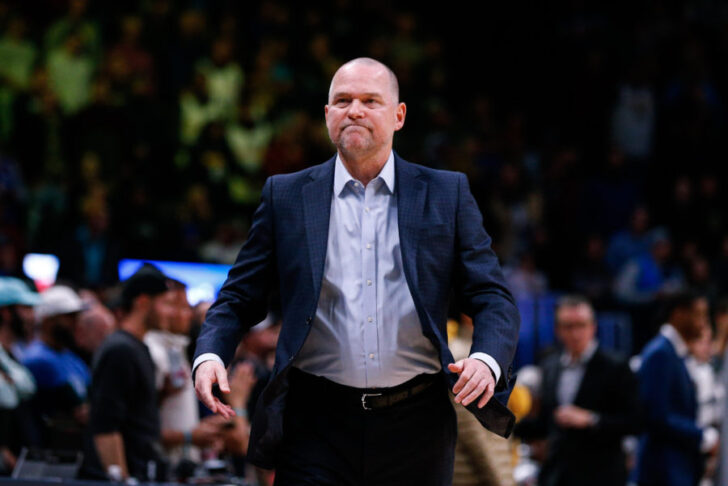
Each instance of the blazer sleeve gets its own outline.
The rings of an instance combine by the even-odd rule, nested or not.
[[[672,360],[662,351],[652,355],[642,363],[639,373],[639,385],[646,427],[649,432],[662,440],[672,444],[688,446],[694,450],[699,449],[702,438],[702,430],[697,426],[693,417],[686,416],[675,412],[672,403],[674,398],[671,394],[676,391],[669,385],[677,371],[671,364]]]
[[[273,177],[267,179],[263,188],[260,205],[256,209],[248,236],[220,291],[217,299],[208,311],[196,344],[195,358],[205,353],[213,353],[221,357],[224,363],[228,364],[244,332],[265,318],[267,311],[267,300],[269,292],[275,281],[275,255],[273,209]]]
[[[496,390],[504,389],[510,379],[511,370],[510,366],[516,349],[520,324],[520,317],[513,297],[506,285],[497,257],[491,247],[491,239],[484,229],[482,217],[464,174],[458,174],[458,199],[456,225],[456,241],[457,259],[454,279],[457,296],[465,312],[472,318],[474,327],[473,340],[470,354],[477,352],[487,353],[496,360],[502,371]]]

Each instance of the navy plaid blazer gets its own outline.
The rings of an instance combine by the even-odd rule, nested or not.
[[[226,364],[230,361],[243,333],[266,316],[269,292],[276,286],[280,293],[282,309],[282,323],[272,376],[257,405],[252,426],[248,459],[262,467],[274,467],[277,449],[283,434],[283,414],[288,386],[288,372],[307,335],[316,312],[325,263],[334,175],[335,157],[324,163],[295,173],[272,176],[267,180],[246,241],[215,302],[208,312],[197,342],[195,358],[204,353],[216,353]],[[431,169],[405,161],[395,153],[396,188],[400,241],[404,271],[422,326],[423,334],[431,340],[438,351],[443,370],[452,386],[458,378],[446,369],[453,358],[448,348],[446,326],[449,299],[452,293],[474,322],[472,352],[488,352],[499,364],[502,371],[495,398],[480,410],[474,401],[468,408],[485,427],[502,436],[509,436],[514,422],[513,414],[505,407],[513,381],[511,364],[517,342],[520,320],[514,300],[506,285],[489,237],[483,227],[481,215],[464,174]]]

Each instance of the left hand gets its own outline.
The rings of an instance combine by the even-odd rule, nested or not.
[[[572,405],[563,405],[558,407],[554,413],[555,422],[561,427],[568,428],[583,429],[594,425],[594,414],[588,410]]]
[[[449,370],[460,375],[459,379],[453,387],[453,391],[456,395],[454,401],[466,406],[481,397],[477,405],[478,408],[483,408],[492,397],[495,389],[495,380],[492,372],[488,366],[482,361],[474,358],[467,358],[448,365]]]

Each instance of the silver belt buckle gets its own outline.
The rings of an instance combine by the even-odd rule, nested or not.
[[[368,407],[366,403],[366,399],[369,397],[380,396],[383,394],[381,393],[363,393],[361,397],[361,403],[364,410],[373,410],[372,408]]]

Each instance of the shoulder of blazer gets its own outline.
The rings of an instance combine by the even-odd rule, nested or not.
[[[271,181],[275,187],[284,189],[293,187],[307,183],[311,180],[315,180],[324,177],[329,176],[333,177],[335,158],[335,156],[324,162],[296,172],[284,174],[277,174],[270,177]]]

